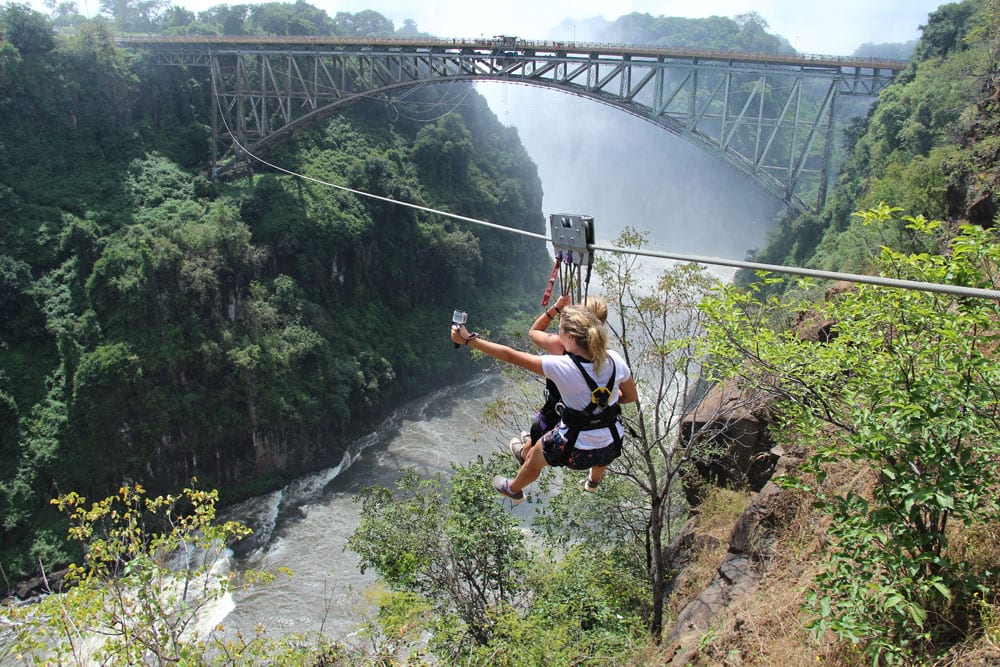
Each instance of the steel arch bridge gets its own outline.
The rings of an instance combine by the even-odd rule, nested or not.
[[[247,165],[250,158],[300,128],[364,97],[383,96],[390,100],[395,93],[427,83],[498,81],[546,87],[600,102],[651,122],[713,154],[739,169],[787,205],[801,210],[824,204],[831,164],[840,96],[876,96],[908,63],[864,58],[665,49],[632,45],[534,41],[502,36],[486,39],[381,39],[326,37],[117,37],[118,46],[147,52],[157,64],[209,67],[212,87],[211,172],[215,177]]]

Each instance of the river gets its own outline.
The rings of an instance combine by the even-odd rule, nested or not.
[[[368,485],[390,486],[404,468],[424,476],[450,472],[451,463],[463,463],[505,448],[512,434],[480,427],[484,407],[498,396],[504,384],[495,372],[464,384],[443,389],[400,408],[374,432],[354,443],[342,464],[296,480],[279,491],[240,503],[226,511],[224,518],[242,521],[254,530],[254,535],[239,546],[233,557],[232,568],[238,571],[250,568],[273,571],[282,566],[294,571],[291,577],[278,575],[273,582],[235,596],[208,621],[221,621],[228,632],[241,631],[248,634],[260,623],[272,637],[287,632],[320,632],[334,639],[348,641],[367,611],[362,592],[376,581],[373,573],[360,574],[357,556],[344,547],[360,519],[360,505],[353,501],[358,491]],[[512,511],[528,516],[530,504],[525,503]]]

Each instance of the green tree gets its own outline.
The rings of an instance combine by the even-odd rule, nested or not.
[[[165,660],[189,660],[201,639],[190,630],[198,612],[231,590],[234,583],[220,566],[226,545],[245,536],[250,531],[237,523],[214,525],[216,494],[188,488],[179,496],[147,498],[142,486],[124,487],[115,495],[88,506],[84,497],[71,493],[52,502],[71,517],[70,538],[81,546],[86,556],[83,565],[71,565],[65,577],[65,593],[47,596],[35,607],[8,609],[18,635],[18,649],[23,655],[82,664],[92,657],[117,665],[156,664]],[[152,528],[160,523],[163,532]]]
[[[0,472],[0,479],[5,480],[10,479],[15,473],[15,467],[19,457],[19,445],[18,430],[19,418],[18,407],[12,395],[8,393],[10,384],[8,379],[4,373],[0,372],[0,456],[3,462]],[[14,521],[9,521],[10,509],[6,495],[0,486],[0,536],[5,535],[8,529],[14,527]]]
[[[333,34],[334,23],[324,11],[304,2],[300,1],[293,4],[287,3],[269,2],[251,6],[248,13],[248,21],[254,31],[272,35],[326,35]]]
[[[910,40],[906,42],[894,43],[863,43],[856,48],[852,55],[865,58],[874,58],[904,60],[909,60],[912,56],[918,40]]]
[[[983,4],[976,0],[962,0],[964,1],[943,4],[929,16],[928,24],[921,26],[922,35],[914,51],[914,59],[918,61],[943,57],[956,50],[966,48],[963,39],[969,29],[969,21]]]
[[[766,32],[768,24],[757,12],[749,12],[732,18],[719,16],[696,19],[666,16],[656,16],[634,12],[623,16],[608,24],[596,23],[596,40],[642,44],[654,44],[666,47],[765,52],[792,51],[791,45],[783,38]]]
[[[414,20],[408,18],[403,20],[403,25],[395,31],[395,36],[402,38],[409,38],[432,37],[430,34],[420,31],[417,24]]]
[[[79,11],[77,3],[72,0],[65,0],[58,2],[55,0],[46,0],[45,5],[49,10],[52,17],[53,25],[58,28],[72,27],[80,24],[88,20]]]
[[[14,45],[4,41],[0,46],[0,109],[6,109],[13,100],[12,82],[14,78],[14,74],[21,62],[20,54]],[[11,189],[7,185],[0,193],[3,198],[9,197]],[[1,161],[0,166],[7,167]],[[0,153],[0,158],[4,157],[3,153]]]
[[[391,36],[394,32],[393,22],[374,10],[366,10],[352,14],[347,12],[338,12],[333,20],[334,34],[343,36],[360,37],[378,37]]]
[[[101,13],[113,21],[118,30],[128,32],[148,33],[153,31],[157,19],[160,15],[169,5],[169,0],[100,0]]]
[[[54,31],[45,16],[30,9],[27,5],[23,5],[10,3],[4,6],[0,12],[0,32],[23,56],[31,56],[49,52],[55,47]]]
[[[564,552],[544,553],[535,559],[526,579],[526,588],[532,592],[523,611],[511,609],[498,615],[494,626],[495,636],[488,645],[473,647],[466,658],[463,654],[461,662],[479,667],[541,667],[569,665],[592,667],[632,664],[634,654],[646,641],[641,605],[636,604],[640,582],[621,570],[612,545],[606,544],[603,548],[588,544],[575,546]]]
[[[724,415],[702,414],[702,427],[680,438],[680,419],[690,410],[687,402],[701,381],[702,363],[697,341],[704,331],[704,319],[697,306],[715,282],[698,264],[680,265],[656,275],[651,288],[639,278],[643,273],[635,256],[620,254],[597,268],[616,317],[609,319],[609,327],[634,372],[640,397],[636,404],[633,426],[636,435],[629,439],[620,464],[615,468],[631,485],[642,502],[632,513],[625,504],[620,515],[637,543],[645,544],[645,564],[649,582],[650,633],[658,640],[663,624],[663,604],[672,569],[668,547],[676,529],[686,520],[688,508],[682,494],[681,481],[696,459],[709,459],[708,445],[718,430],[717,421],[727,421]],[[641,247],[643,240],[628,229],[619,240],[624,248]]]
[[[247,34],[249,27],[248,23],[251,11],[251,6],[246,4],[227,5],[221,4],[212,7],[198,15],[198,19],[202,24],[222,26],[221,35],[240,35]]]
[[[834,340],[824,345],[804,342],[794,331],[763,326],[767,322],[786,322],[807,304],[784,304],[773,298],[759,305],[750,294],[730,290],[705,306],[713,321],[710,331],[715,359],[743,382],[778,395],[783,438],[809,446],[811,482],[803,478],[798,484],[816,495],[819,508],[832,519],[825,569],[809,596],[813,630],[860,645],[875,663],[907,663],[935,653],[970,632],[977,592],[991,599],[998,593],[995,574],[975,570],[960,550],[952,548],[953,528],[1000,521],[1000,501],[992,491],[998,472],[1000,433],[1000,368],[993,357],[998,340],[995,302],[915,291],[861,286],[855,291],[813,308],[836,322]],[[909,254],[884,248],[878,265],[886,275],[923,281],[996,288],[995,270],[1000,256],[994,233],[963,225],[945,255],[927,253]],[[870,494],[851,488],[842,491],[824,484],[832,465],[859,465],[874,483]],[[905,216],[905,226],[932,246],[941,224]],[[883,206],[862,214],[867,225],[891,225],[898,210]]]
[[[157,18],[157,22],[158,32],[169,34],[175,33],[184,34],[185,29],[191,24],[195,22],[195,13],[180,7],[170,7]]]
[[[60,535],[65,532],[65,523],[47,505],[58,479],[64,479],[59,472],[65,463],[64,444],[67,437],[66,427],[68,422],[64,379],[60,370],[46,378],[50,387],[47,395],[33,404],[27,414],[18,414],[16,448],[0,482],[0,518],[4,539],[0,545],[0,554],[8,577],[24,577],[41,567],[50,570],[68,562],[71,556]]]
[[[435,609],[441,622],[442,635],[461,647],[470,638],[473,644],[486,645],[493,637],[497,613],[516,603],[523,588],[524,566],[528,561],[524,538],[514,518],[490,495],[483,492],[493,475],[481,459],[468,466],[453,466],[454,475],[449,486],[441,476],[421,480],[410,471],[397,481],[395,491],[384,487],[369,487],[356,497],[362,506],[361,521],[347,545],[360,556],[362,571],[372,568],[393,590],[417,593]],[[460,620],[460,627],[447,629],[448,619]]]
[[[362,566],[374,568],[390,592],[376,591],[370,596],[378,609],[367,627],[376,654],[389,661],[401,655],[422,656],[428,648],[440,662],[481,666],[502,665],[533,667],[573,664],[595,667],[623,662],[644,638],[641,599],[642,579],[618,568],[622,560],[614,543],[588,543],[541,554],[529,551],[518,523],[486,488],[498,461],[478,461],[468,466],[453,466],[454,476],[449,483],[440,477],[419,480],[411,471],[398,480],[395,490],[382,487],[367,488],[358,499],[362,504],[362,521],[348,545],[361,556]],[[418,637],[429,630],[432,638],[427,649]]]
[[[451,112],[434,123],[426,125],[417,135],[413,147],[415,159],[425,175],[431,179],[438,180],[448,187],[468,182],[473,146],[471,135],[461,116]]]
[[[106,142],[108,150],[121,149],[124,157],[132,156],[132,152],[126,150],[122,132],[128,130],[133,116],[132,110],[137,96],[137,76],[128,66],[126,54],[115,47],[113,31],[106,22],[91,21],[81,25],[62,51],[67,70],[75,81],[87,81],[91,87],[69,86],[62,92],[66,99],[60,101],[68,107],[72,126],[94,140]]]
[[[348,664],[349,652],[323,638],[294,634],[271,641],[261,628],[252,636],[227,637],[221,624],[201,631],[197,624],[222,598],[239,589],[271,581],[274,575],[250,570],[237,577],[228,570],[227,548],[251,532],[238,522],[216,522],[217,492],[186,488],[177,495],[149,497],[141,485],[123,486],[116,494],[90,504],[80,495],[71,492],[52,501],[70,520],[69,539],[78,544],[84,556],[80,564],[71,564],[60,585],[54,585],[37,605],[2,607],[5,625],[17,635],[11,653],[34,664],[100,664],[118,667],[142,665],[280,665],[290,667]]]

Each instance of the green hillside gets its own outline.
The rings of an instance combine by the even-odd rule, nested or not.
[[[468,308],[498,327],[543,290],[549,259],[542,243],[332,189],[257,165],[252,175],[225,182],[208,181],[210,89],[207,68],[157,67],[138,55],[115,48],[108,24],[83,22],[65,36],[55,34],[47,19],[16,4],[0,11],[0,295],[0,556],[9,577],[29,570],[38,557],[51,564],[66,559],[61,527],[48,507],[49,497],[70,489],[89,496],[108,494],[130,480],[156,491],[176,489],[193,478],[231,498],[339,461],[348,443],[398,403],[472,370],[440,334],[455,307]],[[465,104],[422,121],[407,120],[377,101],[358,104],[267,155],[270,161],[323,181],[539,233],[544,230],[539,180],[513,129],[502,127],[476,92],[463,92]],[[407,119],[456,96],[454,91],[430,89],[408,97]]]

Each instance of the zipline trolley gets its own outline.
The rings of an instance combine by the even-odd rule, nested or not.
[[[561,293],[570,295],[575,303],[583,303],[587,295],[593,262],[594,221],[592,216],[575,214],[551,214],[549,218],[550,226],[550,237],[555,253],[555,264],[546,290],[542,300],[543,307],[548,304],[556,277],[560,278]],[[585,264],[587,268],[585,279],[581,281],[581,270]]]

